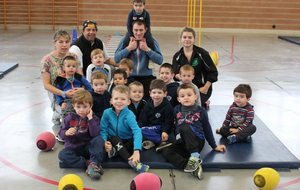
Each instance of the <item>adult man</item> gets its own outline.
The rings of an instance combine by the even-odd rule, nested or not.
[[[97,26],[96,22],[88,20],[83,21],[83,30],[82,34],[72,45],[69,51],[77,55],[77,56],[80,61],[81,67],[82,67],[84,76],[86,76],[86,70],[88,66],[91,62],[91,56],[90,58],[91,51],[97,48],[98,48],[104,51],[105,58],[106,62],[107,63],[111,65],[115,65],[113,59],[109,58],[105,47],[103,43],[100,39],[96,37],[97,30]]]
[[[144,37],[147,30],[146,26],[144,22],[140,20],[133,21],[133,35],[130,39],[129,44],[124,44],[124,37],[120,42],[115,52],[115,62],[117,63],[124,58],[128,58],[132,60],[134,64],[132,75],[134,79],[140,82],[144,85],[144,97],[147,101],[149,98],[149,88],[151,81],[156,78],[153,76],[153,72],[151,68],[149,68],[149,61],[152,61],[158,65],[162,64],[163,60],[163,56],[162,56],[158,42],[153,38],[153,49],[149,48],[146,41],[145,37]]]

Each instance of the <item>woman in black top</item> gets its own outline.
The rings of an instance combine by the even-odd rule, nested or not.
[[[207,108],[208,110],[209,103],[209,99],[212,93],[212,83],[218,81],[218,73],[217,69],[210,56],[208,52],[204,49],[195,45],[194,44],[196,35],[194,29],[186,27],[181,31],[180,37],[180,41],[183,47],[173,56],[173,60],[172,64],[176,75],[175,76],[176,79],[179,80],[179,71],[180,67],[186,64],[192,65],[195,71],[195,76],[192,82],[199,88],[202,107]]]

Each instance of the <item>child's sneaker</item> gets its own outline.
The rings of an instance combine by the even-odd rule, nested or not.
[[[196,171],[200,162],[200,159],[196,157],[191,156],[189,159],[187,164],[185,168],[184,167],[184,172],[188,172],[190,173]]]
[[[203,173],[202,166],[202,161],[201,159],[198,165],[198,168],[193,172],[191,173],[200,180],[204,178],[203,177],[202,171]]]
[[[59,143],[64,144],[66,142],[58,135],[56,135],[55,138]]]
[[[116,150],[113,146],[112,148],[108,153],[108,158],[111,158],[115,156],[116,154]]]
[[[236,135],[231,135],[227,137],[228,141],[228,144],[231,144],[236,143],[237,139],[236,140]]]
[[[172,143],[166,142],[161,142],[161,144],[156,148],[156,152],[159,152],[160,151],[164,148],[168,147],[172,145]]]
[[[101,177],[101,173],[100,175],[102,167],[101,166],[101,170],[97,165],[97,164],[92,162],[92,163],[89,164],[87,169],[86,171],[87,175],[91,177],[91,179],[99,180]],[[103,171],[102,172],[103,174]]]
[[[152,142],[153,141],[145,140],[144,142],[143,140],[142,147],[147,150],[150,149],[156,145]]]
[[[148,171],[150,167],[147,165],[139,162],[134,168],[134,169],[137,173],[141,173],[148,172]]]
[[[247,143],[251,143],[252,139],[251,136],[247,136],[245,140]]]

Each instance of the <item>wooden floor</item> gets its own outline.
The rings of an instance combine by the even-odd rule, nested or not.
[[[9,63],[18,63],[19,67],[3,77],[0,81],[1,106],[0,111],[0,131],[2,135],[0,149],[0,178],[1,189],[10,190],[20,189],[27,190],[39,189],[46,190],[57,189],[57,183],[62,176],[68,173],[75,173],[83,179],[86,188],[100,190],[129,189],[129,184],[132,178],[136,175],[133,171],[125,169],[106,169],[103,178],[99,181],[91,181],[82,170],[64,169],[59,169],[57,155],[62,146],[57,143],[53,152],[40,152],[35,145],[35,138],[43,131],[51,131],[52,126],[51,119],[52,113],[46,91],[44,90],[40,76],[40,61],[42,57],[53,49],[52,39],[53,31],[36,30],[31,32],[18,30],[11,31],[0,31],[0,64]],[[211,33],[204,33],[202,37],[202,46],[209,51],[218,50],[220,58],[218,67],[219,73],[219,81],[214,84],[214,89],[211,101],[211,105],[229,105],[233,102],[232,90],[238,83],[249,83],[253,89],[253,96],[250,101],[255,107],[256,114],[297,158],[300,159],[300,140],[299,136],[300,118],[300,46],[278,39],[276,35],[247,34]],[[150,171],[157,174],[163,179],[162,189],[167,190],[175,189],[180,190],[187,189],[196,190],[200,189],[211,190],[221,189],[228,190],[252,190],[256,189],[253,183],[252,176],[256,170],[223,170],[219,172],[204,172],[204,179],[200,181],[190,175],[178,170],[173,170],[174,178],[170,178],[170,170],[154,170]],[[164,62],[171,62],[172,55],[179,49],[178,32],[153,32],[160,44],[164,57]],[[281,171],[280,189],[295,190],[300,190],[300,170],[291,170],[289,171]],[[110,35],[114,35],[116,31],[99,31],[98,36],[105,41],[109,40]]]

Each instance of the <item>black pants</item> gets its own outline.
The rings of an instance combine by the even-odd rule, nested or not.
[[[207,92],[207,94],[200,93],[201,103],[201,107],[206,108],[206,104],[205,104],[207,100],[211,97],[212,91],[212,87],[211,85]]]
[[[237,142],[239,142],[243,141],[248,137],[246,136],[250,136],[255,133],[256,129],[256,126],[252,124],[250,124],[246,127],[242,129],[244,130],[241,130],[235,134],[236,136]],[[226,127],[221,127],[220,129],[220,133],[223,137],[227,137],[229,136],[233,134],[230,134],[230,128],[233,128],[230,126]]]
[[[151,81],[157,78],[153,76],[133,76],[134,80],[138,81],[142,83],[144,88],[144,100],[146,100],[146,101],[150,99],[149,89]]]
[[[127,140],[123,140],[116,136],[108,138],[110,139],[107,140],[110,141],[112,145],[116,150],[117,152],[124,161],[128,161],[128,158],[132,155],[133,151],[133,139]]]
[[[183,169],[186,165],[189,159],[189,158],[193,152],[198,152],[200,153],[204,146],[206,140],[202,140],[197,137],[188,125],[183,125],[181,126],[179,132],[180,130],[181,139],[175,141],[175,143],[170,146],[163,149],[162,150],[162,155],[171,163],[176,167],[180,169]]]

